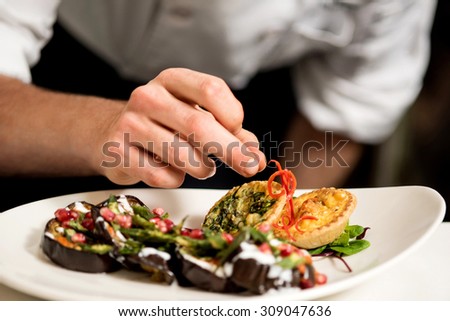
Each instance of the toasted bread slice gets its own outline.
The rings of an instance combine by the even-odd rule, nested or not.
[[[275,222],[284,210],[286,199],[286,195],[281,195],[277,198],[272,198],[268,192],[268,181],[253,181],[233,188],[214,204],[205,217],[202,226],[215,231],[225,231],[232,234],[236,233],[244,226],[255,226],[262,222],[267,221],[268,223]],[[282,191],[282,186],[276,182],[272,182],[272,188],[274,193],[278,193]]]
[[[355,196],[345,189],[327,188],[322,188],[297,196],[293,201],[294,206],[295,224],[287,230],[278,228],[274,229],[274,233],[277,237],[285,239],[295,245],[305,249],[313,249],[327,244],[339,237],[344,230],[356,206],[357,201]],[[279,226],[282,223],[280,215],[279,222]]]

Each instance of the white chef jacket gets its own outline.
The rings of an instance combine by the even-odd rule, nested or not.
[[[30,67],[38,61],[41,49],[52,35],[52,26],[58,14],[62,24],[85,45],[116,68],[122,76],[133,80],[146,81],[154,77],[162,70],[169,67],[186,67],[223,77],[233,88],[243,87],[256,72],[281,66],[291,65],[299,109],[319,129],[339,132],[363,143],[379,143],[392,133],[400,119],[419,93],[429,57],[429,34],[436,4],[434,0],[61,0],[0,0],[0,73],[16,77],[26,82],[31,82]],[[275,113],[280,106],[274,106]]]

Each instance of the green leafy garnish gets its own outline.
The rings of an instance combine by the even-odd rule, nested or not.
[[[370,246],[370,242],[364,239],[365,233],[368,228],[365,228],[359,225],[347,225],[345,229],[341,235],[335,240],[329,244],[307,251],[313,256],[327,256],[339,258],[346,266],[351,273],[351,269],[342,257],[347,256],[353,255],[362,251]]]

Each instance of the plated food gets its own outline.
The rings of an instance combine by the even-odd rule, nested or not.
[[[64,208],[57,209],[54,217],[46,225],[41,245],[44,252],[53,262],[67,269],[85,272],[109,272],[117,270],[118,266],[132,270],[146,272],[152,281],[170,284],[176,280],[180,286],[195,286],[204,290],[220,292],[240,292],[247,291],[258,294],[283,287],[309,288],[325,282],[326,278],[314,269],[311,256],[307,251],[295,247],[274,237],[271,231],[246,226],[233,236],[227,233],[214,231],[207,229],[191,229],[183,227],[183,222],[175,224],[162,208],[155,208],[151,210],[136,197],[129,195],[111,195],[108,199],[94,205],[83,202],[75,202]]]
[[[148,274],[151,281],[168,284],[177,283],[181,286],[190,286],[209,291],[222,292],[244,292],[262,294],[272,289],[289,288],[307,289],[326,283],[327,277],[315,269],[311,252],[294,242],[305,234],[322,241],[324,237],[315,235],[314,228],[325,230],[334,223],[344,221],[348,216],[341,215],[344,208],[350,213],[352,208],[345,190],[325,189],[294,197],[286,187],[286,179],[279,184],[271,178],[267,181],[257,181],[235,187],[213,205],[207,214],[201,227],[192,229],[184,226],[185,218],[179,222],[172,221],[169,214],[161,208],[150,208],[136,197],[131,195],[114,195],[94,205],[83,201],[77,201],[55,211],[55,215],[46,224],[41,244],[43,251],[50,260],[64,268],[85,272],[112,272],[122,268]],[[348,235],[345,240],[348,244],[364,233],[365,228],[354,233],[345,220],[342,230],[334,235],[326,245],[321,243],[314,249],[318,254],[335,250],[329,245],[347,247],[339,235]],[[317,219],[308,218],[313,224],[304,225],[305,216],[317,215]],[[295,207],[303,199],[302,204]]]
[[[285,210],[286,202],[286,197],[284,194],[277,198],[272,197],[268,191],[268,181],[254,181],[238,186],[234,187],[215,203],[206,215],[202,226],[215,231],[225,231],[229,233],[236,233],[245,226],[258,226],[264,223],[271,223],[281,216]],[[281,184],[275,182],[271,182],[273,190],[281,192],[282,188]]]
[[[327,188],[318,189],[295,197],[296,181],[292,172],[281,168],[280,164],[276,162],[278,169],[268,181],[255,181],[238,186],[232,189],[216,202],[206,215],[203,226],[212,230],[234,233],[238,231],[244,226],[253,226],[257,227],[267,223],[273,230],[275,236],[285,240],[300,248],[307,249],[314,249],[333,242],[343,233],[356,206],[357,201],[355,196],[345,189]],[[281,176],[282,185],[274,181],[276,176]]]
[[[81,202],[77,201],[68,205],[64,208],[58,209],[55,213],[55,218],[50,219],[46,224],[41,245],[43,251],[54,263],[71,270],[86,272],[108,272],[118,270],[121,265],[109,255],[113,247],[99,239],[95,236],[94,227],[91,211],[95,206],[86,202]]]

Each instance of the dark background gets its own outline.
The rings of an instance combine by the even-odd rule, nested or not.
[[[448,205],[450,201],[450,76],[450,2],[446,0],[439,0],[432,32],[432,46],[430,64],[424,82],[424,86],[419,97],[406,118],[403,126],[400,130],[397,149],[400,153],[393,165],[396,173],[392,178],[392,184],[417,184],[429,186],[437,190],[445,199]],[[444,220],[450,221],[449,210]]]
[[[431,37],[432,43],[430,64],[424,82],[424,86],[417,100],[392,138],[380,146],[367,146],[363,160],[344,187],[365,187],[407,185],[425,185],[436,189],[449,203],[450,199],[450,190],[448,165],[450,164],[450,38],[448,34],[450,17],[450,2],[441,0],[438,4]],[[44,48],[42,58],[38,65],[32,69],[33,78],[38,85],[65,91],[99,95],[114,98],[127,99],[130,93],[138,84],[120,79],[113,69],[91,54],[65,34],[59,25],[55,25],[55,38]],[[244,106],[250,109],[265,108],[246,120],[245,127],[256,132],[260,139],[264,133],[259,128],[271,128],[273,139],[281,140],[284,132],[284,119],[289,118],[295,107],[290,86],[289,74],[287,70],[281,69],[275,71],[258,75],[246,91],[235,91],[236,96],[242,101]],[[63,178],[37,179],[12,177],[0,179],[4,192],[4,201],[0,202],[0,211],[22,204],[49,197],[84,191],[119,188],[103,177],[87,178]],[[223,170],[223,165],[216,178],[201,182],[188,178],[183,187],[207,187],[229,188],[244,181],[230,170]],[[283,112],[273,113],[273,106],[287,106]],[[272,84],[274,77],[279,85],[275,91],[267,83]],[[265,171],[256,178],[267,179],[269,172]],[[70,80],[63,82],[57,80],[67,79],[67,74],[71,75]],[[131,187],[146,187],[143,183]],[[450,221],[449,213],[444,220]],[[266,114],[272,117],[257,116]],[[284,97],[284,101],[280,102],[280,97]]]

